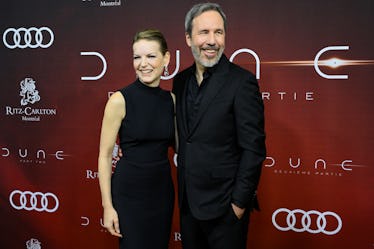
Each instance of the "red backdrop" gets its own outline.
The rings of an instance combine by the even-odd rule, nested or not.
[[[0,212],[2,223],[0,248],[116,248],[117,240],[106,232],[100,224],[102,212],[97,175],[97,163],[99,135],[104,106],[110,93],[134,81],[131,44],[133,33],[144,28],[158,28],[166,35],[172,55],[172,61],[169,70],[175,73],[190,65],[193,59],[184,39],[184,15],[196,1],[163,1],[76,0],[72,1],[5,1],[0,8],[2,42],[0,46],[0,129]],[[268,156],[264,164],[259,193],[262,211],[252,214],[247,248],[320,248],[373,248],[373,165],[372,152],[374,147],[372,81],[374,58],[373,43],[374,4],[372,0],[260,1],[235,0],[231,1],[219,1],[228,16],[228,25],[226,55],[239,65],[257,73],[265,105]],[[181,249],[178,219],[178,211],[176,207],[170,242],[170,249]],[[162,88],[171,89],[172,79],[164,79]],[[173,162],[174,152],[170,149],[170,158]],[[173,164],[173,177],[176,170]]]

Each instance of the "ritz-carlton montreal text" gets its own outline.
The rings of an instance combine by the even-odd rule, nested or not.
[[[9,106],[6,106],[6,115],[25,115],[29,116],[34,115],[56,115],[57,111],[56,109],[44,108],[36,108],[34,109],[30,107],[20,108],[13,108]]]

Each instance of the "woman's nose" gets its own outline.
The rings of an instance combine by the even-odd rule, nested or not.
[[[147,65],[147,59],[145,58],[141,58],[140,65],[141,66],[143,67]]]

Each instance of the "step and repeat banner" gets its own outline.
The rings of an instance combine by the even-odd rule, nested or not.
[[[2,1],[0,11],[0,120],[0,214],[1,218],[0,249],[117,248],[117,240],[102,228],[102,209],[98,182],[97,163],[100,129],[104,106],[111,93],[133,81],[136,77],[132,65],[132,37],[136,31],[146,28],[159,28],[166,36],[171,54],[170,75],[160,83],[163,88],[171,90],[173,76],[194,62],[191,52],[185,43],[184,30],[184,15],[198,1],[94,0],[47,1],[22,1]],[[247,248],[265,249],[274,248],[299,248],[310,249],[345,248],[366,249],[374,248],[373,228],[374,224],[374,169],[373,78],[374,68],[374,2],[370,0],[327,0],[305,1],[232,0],[219,2],[229,18],[225,53],[230,60],[256,74],[265,105],[268,156],[264,162],[259,191],[261,211],[252,214]],[[181,249],[178,211],[176,206],[169,249]],[[175,183],[176,168],[174,151],[170,149],[169,154]]]

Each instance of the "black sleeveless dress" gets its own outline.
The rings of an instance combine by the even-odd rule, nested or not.
[[[113,204],[119,216],[120,230],[123,236],[120,240],[120,249],[167,249],[170,236],[171,224],[174,202],[174,190],[168,157],[168,148],[174,141],[174,110],[172,97],[169,92],[157,87],[149,87],[138,80],[128,86],[120,90],[126,101],[126,114],[119,131],[120,144],[123,154],[122,158],[118,161],[112,177],[112,196]]]

